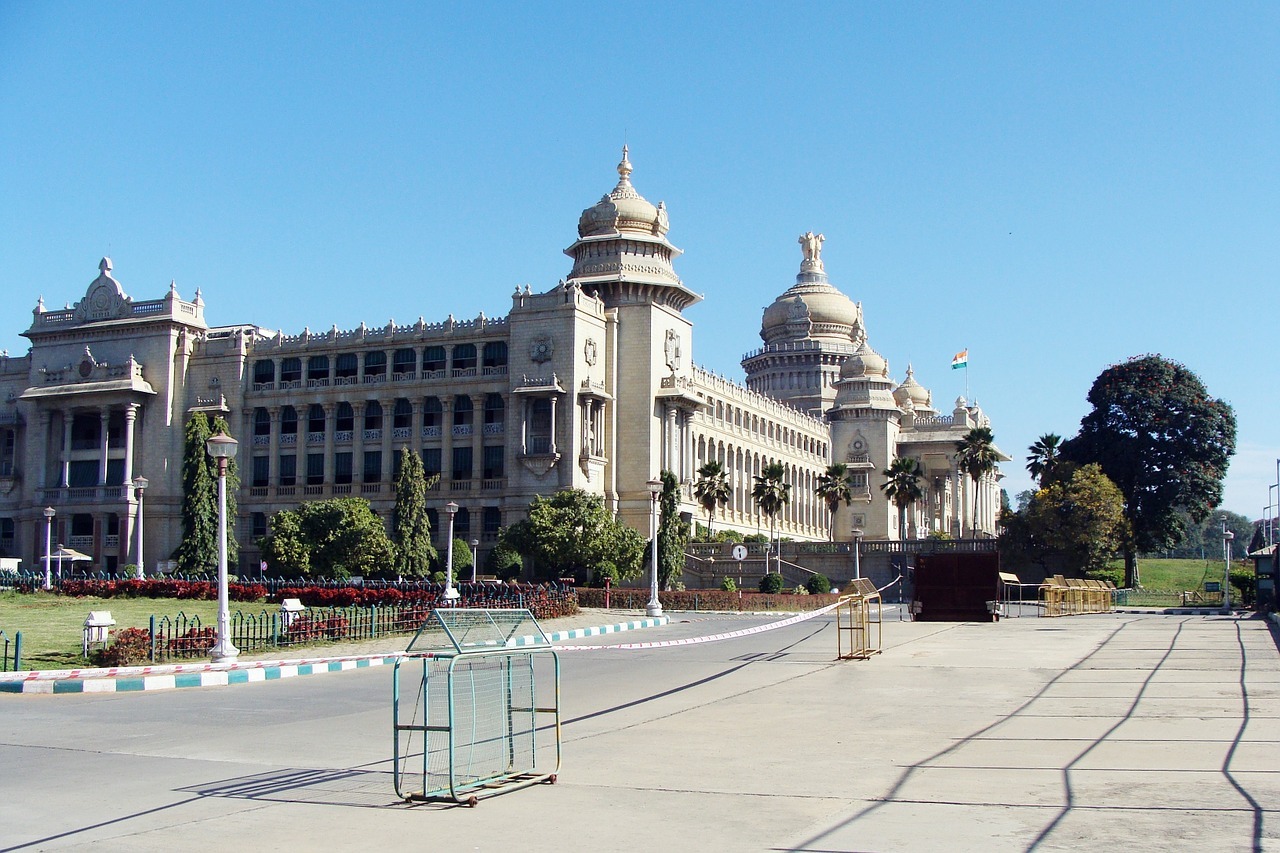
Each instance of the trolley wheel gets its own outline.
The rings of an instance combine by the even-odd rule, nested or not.
[[[475,808],[478,803],[478,798],[473,795],[467,799],[466,804],[469,808]]]
[[[557,774],[550,774],[547,780],[549,784],[556,784],[557,780]]]

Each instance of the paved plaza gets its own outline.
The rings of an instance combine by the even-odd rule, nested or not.
[[[1015,618],[995,624],[885,622],[884,654],[863,662],[836,662],[835,624],[827,616],[729,641],[633,651],[563,652],[564,763],[558,781],[482,801],[477,808],[399,802],[391,783],[391,672],[383,667],[262,683],[147,693],[0,696],[0,849],[480,850],[485,851],[649,850],[810,851],[1280,850],[1280,728],[1280,654],[1266,621],[1241,617],[1113,614],[1056,619]],[[676,615],[672,625],[586,641],[598,645],[695,637],[769,623],[771,617]]]

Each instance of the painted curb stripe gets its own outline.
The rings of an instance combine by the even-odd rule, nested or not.
[[[132,692],[261,682],[304,675],[327,673],[387,665],[404,656],[403,651],[373,655],[285,660],[269,660],[216,664],[167,664],[129,667],[91,668],[0,673],[0,693],[45,694]],[[552,643],[573,639],[665,625],[671,620],[664,616],[617,624],[559,631],[546,635]],[[527,636],[515,639],[510,645],[516,646],[547,645],[541,638]]]

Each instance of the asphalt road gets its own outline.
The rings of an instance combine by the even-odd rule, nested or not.
[[[441,804],[406,804],[394,795],[391,776],[391,671],[379,668],[236,686],[128,694],[0,695],[0,849],[482,850],[487,851],[631,850],[1242,850],[1280,848],[1280,726],[1280,655],[1266,622],[1236,618],[1108,615],[1056,619],[1013,619],[994,624],[885,623],[884,654],[862,662],[835,662],[835,629],[827,617],[724,642],[641,650],[566,651],[562,655],[563,763],[558,781],[482,801],[476,809]],[[767,617],[707,617],[586,642],[601,645],[695,637],[768,623]]]

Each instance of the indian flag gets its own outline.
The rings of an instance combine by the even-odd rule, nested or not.
[[[968,358],[968,353],[967,348],[954,355],[951,364],[952,369],[967,368]]]

